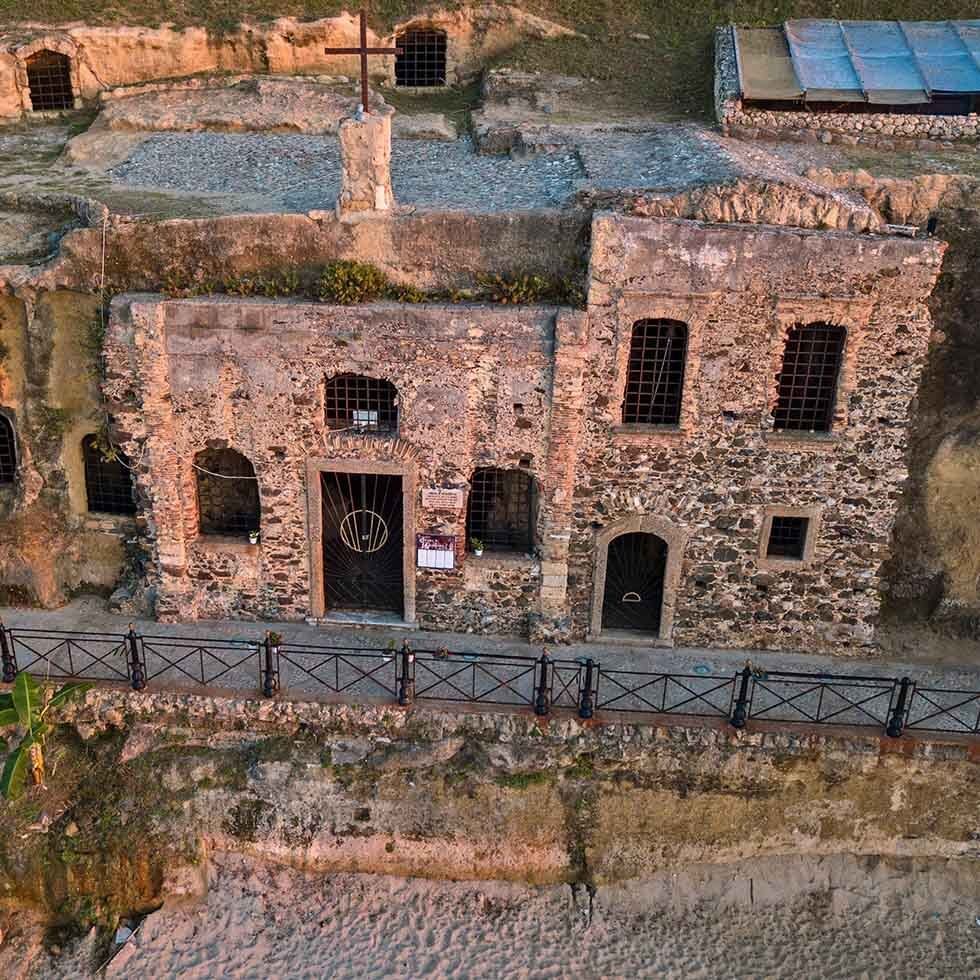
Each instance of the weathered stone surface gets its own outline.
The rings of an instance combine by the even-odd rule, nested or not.
[[[339,127],[339,136],[343,163],[341,192],[337,204],[338,214],[389,210],[395,205],[391,182],[391,132],[392,112],[383,110],[342,120]]]
[[[727,729],[588,724],[561,717],[544,723],[530,715],[481,714],[132,693],[100,689],[64,709],[64,719],[87,738],[86,766],[98,766],[99,786],[88,785],[71,749],[54,776],[73,802],[46,835],[21,835],[20,813],[9,807],[1,818],[6,869],[16,842],[19,896],[40,907],[61,889],[60,847],[91,856],[71,866],[70,893],[81,898],[96,881],[101,895],[121,904],[136,893],[149,900],[162,898],[164,866],[180,897],[197,892],[193,879],[178,872],[216,850],[250,854],[320,870],[536,882],[583,881],[595,885],[650,879],[700,863],[711,865],[786,855],[864,854],[912,859],[967,857],[975,852],[978,804],[975,756],[962,744],[824,734],[735,733]],[[31,868],[40,860],[52,861],[45,894],[33,892]],[[120,793],[128,794],[126,824],[103,819]],[[69,823],[75,823],[77,848],[62,842]],[[126,844],[137,830],[146,835],[138,852]]]

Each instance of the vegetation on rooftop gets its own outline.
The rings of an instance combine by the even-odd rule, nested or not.
[[[977,17],[977,0],[521,0],[520,8],[577,29],[585,37],[526,42],[499,58],[499,64],[530,70],[553,71],[596,79],[621,107],[680,117],[707,117],[711,111],[714,27],[724,24],[772,25],[791,18],[886,19],[927,20]],[[208,4],[187,0],[0,0],[0,24],[85,22],[95,25],[122,24],[155,26],[169,21],[180,26],[201,25],[219,33],[229,31],[243,20],[266,21],[287,15],[312,20],[360,8],[358,0],[346,3],[335,0],[216,0]],[[387,29],[417,13],[435,9],[454,9],[471,5],[459,0],[364,0],[375,29]]]

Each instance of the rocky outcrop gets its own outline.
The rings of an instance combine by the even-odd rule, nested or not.
[[[50,775],[47,791],[0,810],[0,887],[6,897],[64,923],[84,914],[96,920],[155,906],[169,893],[178,897],[210,854],[219,850],[253,855],[314,870],[367,872],[439,878],[611,884],[679,872],[693,863],[728,864],[765,857],[842,854],[951,859],[975,855],[980,803],[976,756],[965,746],[837,735],[744,734],[704,728],[599,725],[555,718],[544,724],[532,716],[229,699],[176,694],[137,694],[99,689],[63,711],[66,727],[49,741]]]

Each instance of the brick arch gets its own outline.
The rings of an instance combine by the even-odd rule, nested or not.
[[[668,548],[664,583],[660,630],[655,642],[665,645],[672,645],[672,632],[677,589],[680,581],[684,548],[691,533],[689,529],[661,517],[648,515],[632,515],[615,522],[600,530],[595,535],[593,587],[589,634],[591,638],[600,637],[602,630],[602,611],[609,547],[612,541],[626,533],[645,533],[655,535],[664,541]]]

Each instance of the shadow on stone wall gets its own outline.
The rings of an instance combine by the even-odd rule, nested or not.
[[[944,638],[954,644],[962,657],[966,640],[980,656],[980,274],[980,197],[977,193],[974,207],[939,208],[937,234],[949,242],[940,279],[930,302],[936,333],[913,410],[913,426],[910,436],[910,480],[895,527],[892,558],[884,570],[885,603],[882,611],[886,634],[926,625],[938,633],[937,644],[942,647]],[[900,645],[905,655],[932,643],[920,637]]]

